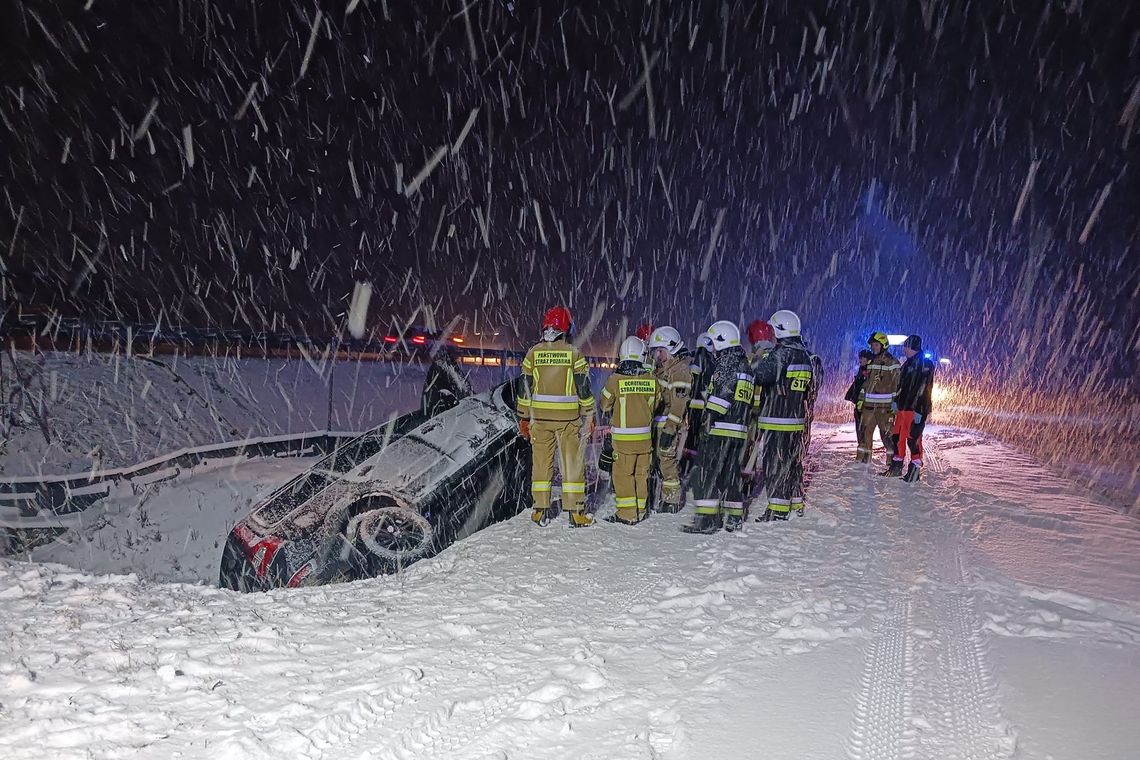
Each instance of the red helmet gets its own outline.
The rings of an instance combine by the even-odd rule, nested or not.
[[[748,341],[754,346],[763,341],[773,344],[777,343],[774,329],[769,322],[757,319],[750,323],[747,328]]]
[[[635,333],[636,337],[637,337],[644,342],[648,342],[653,332],[652,324],[646,323],[638,327]]]
[[[551,328],[563,333],[569,333],[571,328],[572,320],[570,311],[566,308],[562,306],[557,306],[550,309],[545,313],[542,324],[542,329]]]

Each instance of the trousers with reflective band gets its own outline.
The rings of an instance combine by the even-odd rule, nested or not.
[[[802,431],[772,431],[767,434],[763,465],[764,481],[769,497],[768,509],[787,512],[789,508],[796,508],[803,503],[803,455],[804,435]]]
[[[580,511],[585,491],[584,452],[580,436],[581,427],[579,419],[567,422],[535,420],[531,425],[532,465],[532,497],[535,508],[548,508],[551,503],[551,488],[556,462],[562,476],[562,507],[568,511]]]
[[[701,441],[696,468],[696,476],[692,487],[695,513],[700,514],[719,514],[723,507],[743,501],[743,483],[739,472],[747,444],[745,439],[708,435]]]

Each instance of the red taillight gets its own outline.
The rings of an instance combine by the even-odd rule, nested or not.
[[[384,343],[394,344],[398,342],[398,337],[389,335],[384,337]]]
[[[422,345],[426,343],[426,338],[422,335],[417,335],[412,338],[412,343],[418,345]]]
[[[298,587],[304,579],[310,574],[313,569],[313,562],[311,561],[300,568],[289,580],[287,584],[288,587]]]
[[[453,336],[452,341],[457,344],[463,344],[466,340],[462,337],[458,336]]]

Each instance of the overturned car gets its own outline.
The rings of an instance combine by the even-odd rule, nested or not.
[[[222,555],[219,585],[241,591],[326,584],[395,572],[410,563],[436,553],[462,537],[514,515],[529,504],[530,447],[517,433],[513,384],[507,382],[489,392],[455,400],[442,406],[433,404],[365,434],[341,446],[257,505],[230,533]]]

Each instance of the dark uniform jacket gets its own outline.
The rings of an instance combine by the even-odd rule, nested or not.
[[[708,435],[746,440],[754,393],[754,382],[747,355],[741,346],[732,346],[716,353],[713,371],[706,393],[705,414],[708,419]]]
[[[774,349],[755,364],[755,383],[764,389],[756,423],[760,430],[786,431],[803,431],[805,426],[805,399],[813,383],[813,367],[810,353],[799,336],[780,339]]]
[[[934,371],[934,362],[919,353],[908,359],[902,364],[897,399],[897,407],[900,411],[907,410],[913,411],[925,417],[929,415],[932,409],[932,391]]]
[[[869,374],[869,368],[861,366],[857,371],[845,395],[846,400],[856,405],[856,410],[862,411],[862,404],[861,394],[865,382]]]

